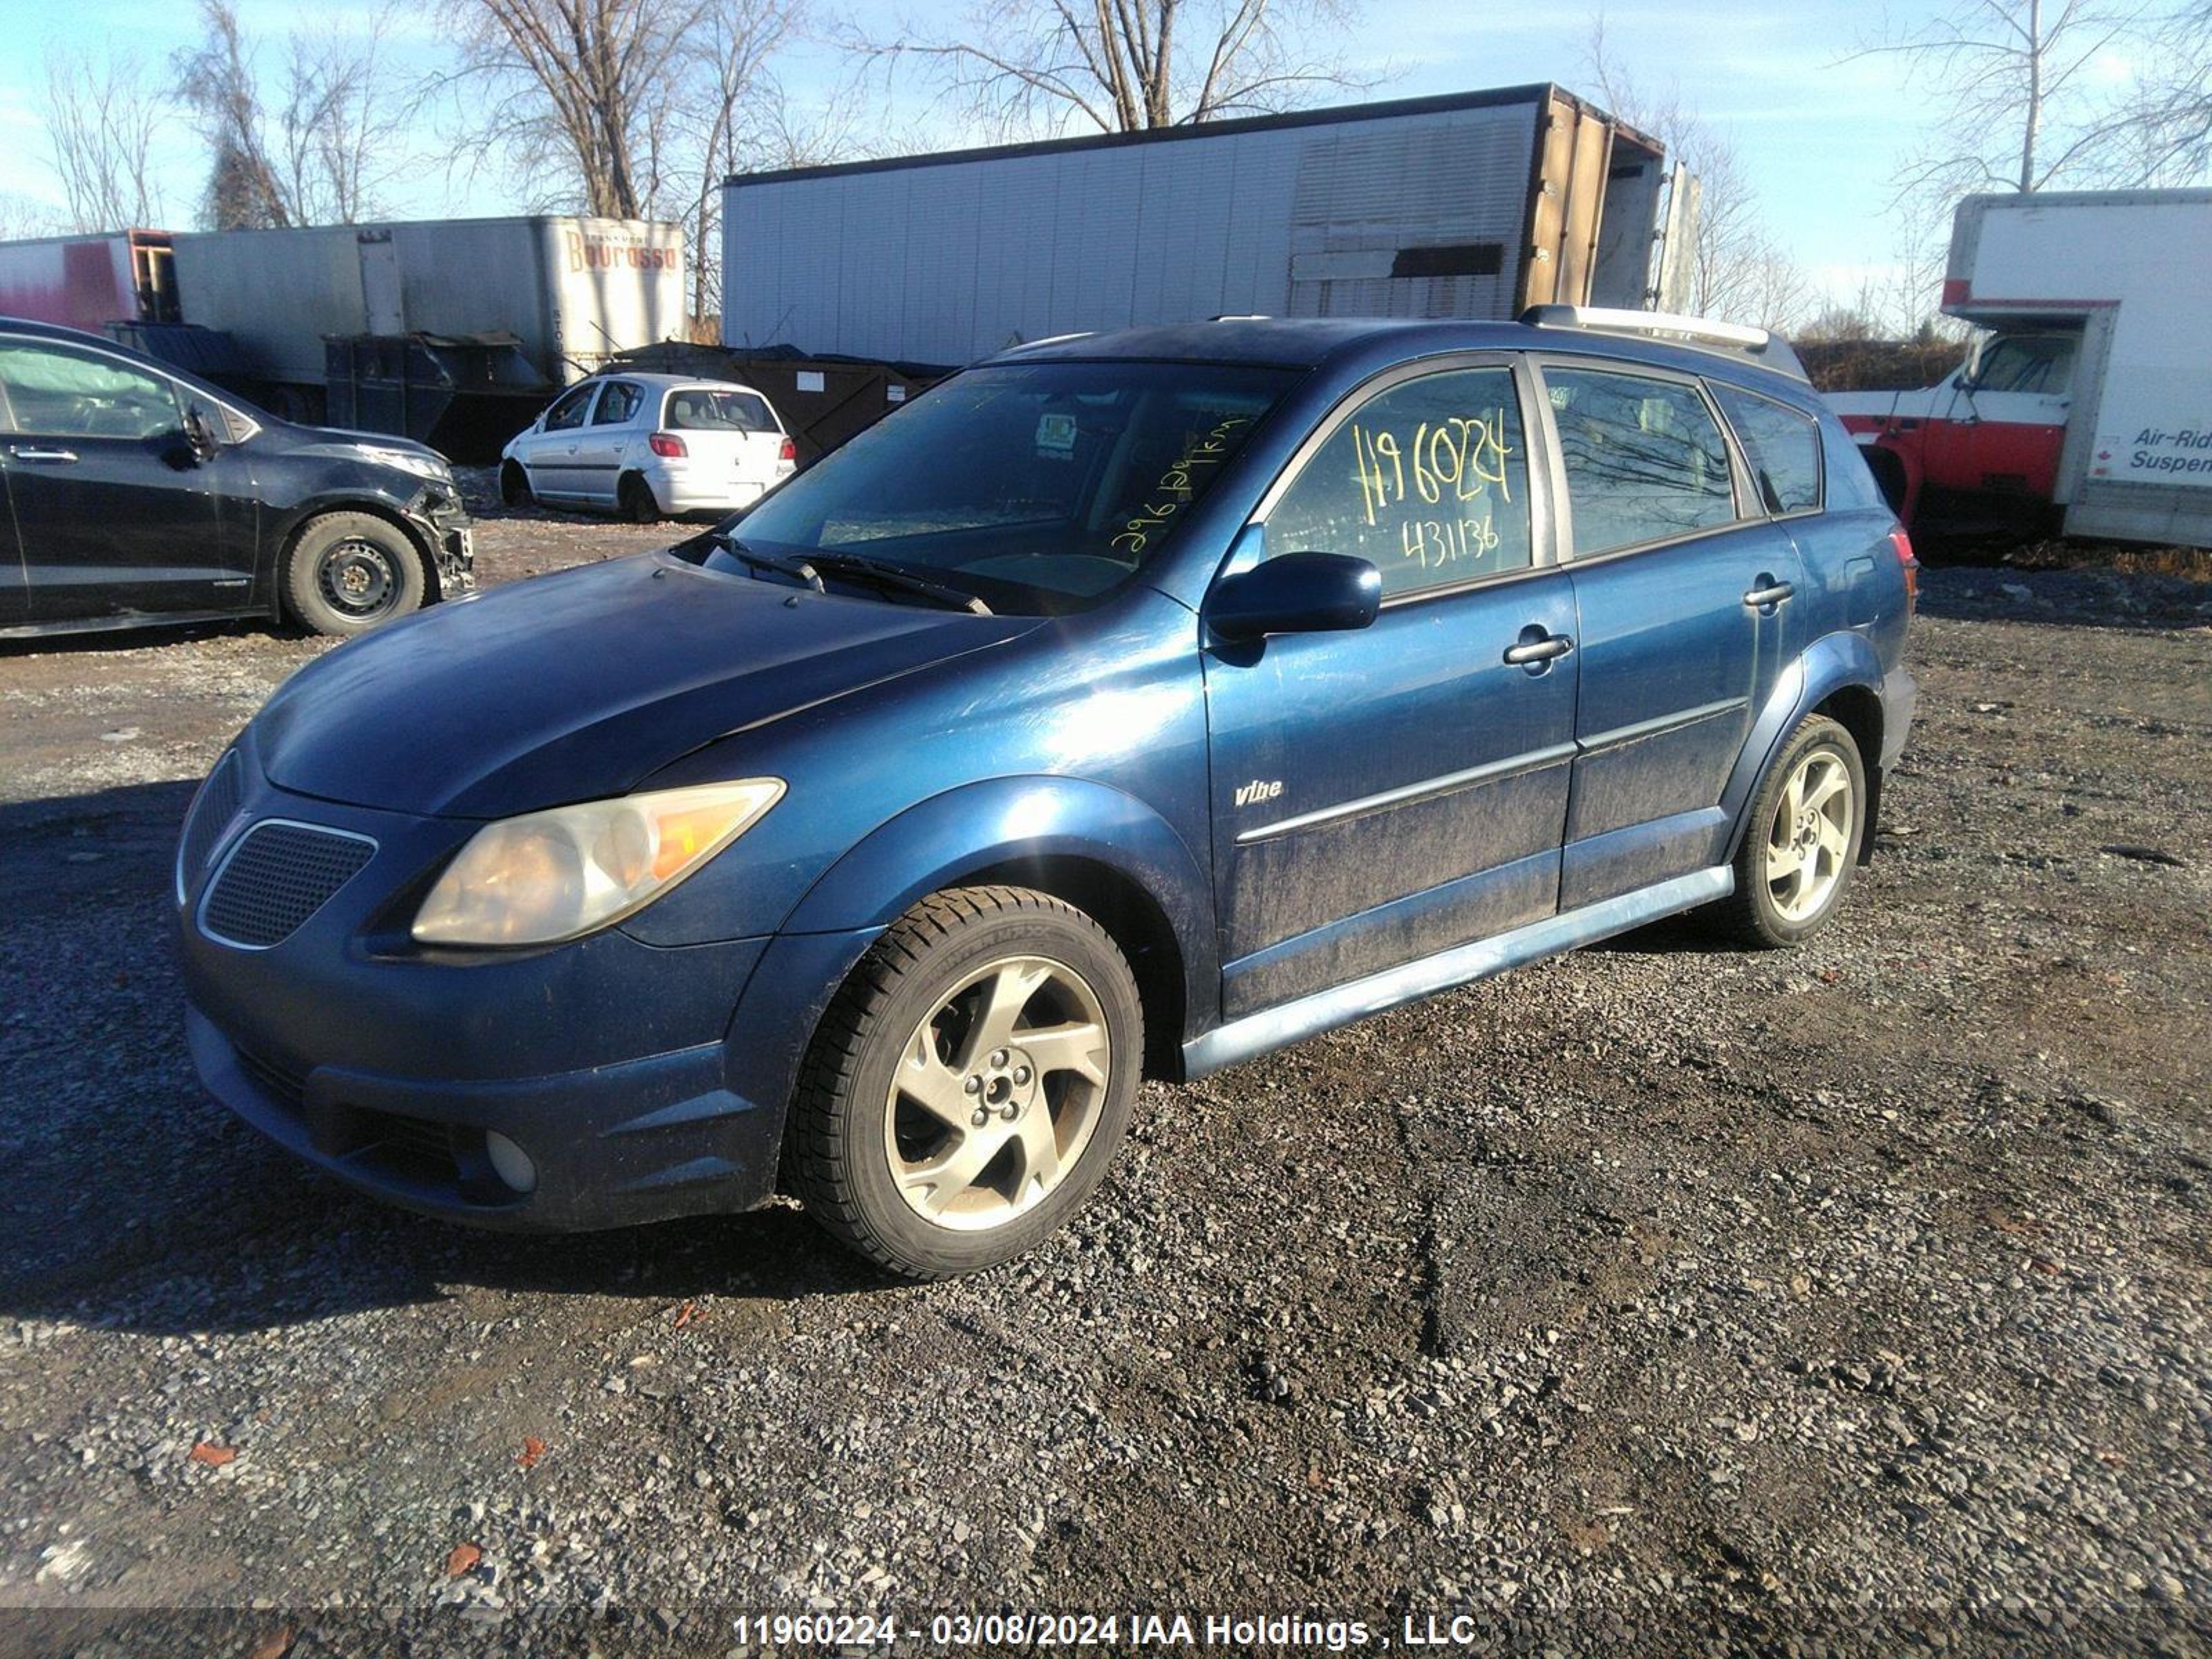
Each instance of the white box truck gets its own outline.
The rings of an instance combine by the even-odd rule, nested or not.
[[[1957,209],[1942,308],[1983,330],[1962,366],[1933,387],[1911,392],[1838,393],[1829,398],[1907,525],[1918,530],[2029,520],[2077,536],[2212,548],[2212,190],[1971,196]]]
[[[1047,336],[1243,314],[1505,319],[1540,302],[1682,310],[1697,190],[1655,141],[1558,86],[1539,84],[1090,137],[730,177],[724,187],[722,343],[734,350],[788,344],[809,354],[949,367]]]

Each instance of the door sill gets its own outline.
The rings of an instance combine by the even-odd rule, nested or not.
[[[1719,865],[1588,905],[1336,986],[1229,1023],[1183,1045],[1183,1077],[1189,1079],[1452,987],[1465,984],[1724,897],[1734,890],[1733,870]]]

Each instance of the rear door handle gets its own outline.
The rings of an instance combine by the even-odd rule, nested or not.
[[[1764,609],[1784,604],[1794,596],[1794,585],[1783,581],[1752,589],[1743,595],[1742,601],[1746,606],[1756,609]]]
[[[1504,650],[1503,659],[1509,665],[1529,666],[1565,656],[1574,648],[1572,640],[1564,635],[1549,635],[1532,641],[1525,641]]]
[[[79,459],[77,454],[70,450],[11,446],[8,453],[16,459],[29,463],[56,465],[73,465]]]

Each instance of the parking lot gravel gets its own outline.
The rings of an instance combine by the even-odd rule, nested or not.
[[[1912,651],[1924,700],[1878,844],[1837,927],[1799,952],[1741,954],[1680,921],[1407,1008],[1181,1089],[1148,1086],[1125,1155],[1082,1219],[1032,1258],[973,1280],[909,1288],[830,1250],[791,1207],[579,1239],[480,1236],[384,1211],[299,1168],[198,1094],[183,1050],[168,891],[173,838],[193,783],[264,696],[325,644],[243,626],[0,648],[0,1652],[734,1651],[768,1646],[739,1612],[896,1612],[927,1650],[932,1612],[1071,1610],[1163,1616],[1303,1614],[1271,1633],[1326,1650],[1331,1619],[1398,1649],[1433,1615],[1453,1651],[2193,1653],[2212,1650],[2212,586],[2152,575],[1953,567],[1931,569]],[[495,511],[478,532],[489,582],[671,540],[671,531]]]

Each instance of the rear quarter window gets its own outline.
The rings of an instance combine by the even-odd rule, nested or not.
[[[1766,508],[1778,516],[1816,510],[1823,504],[1822,447],[1818,422],[1812,417],[1774,400],[1724,383],[1709,383],[1734,432]]]

